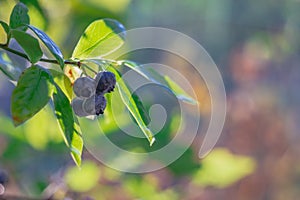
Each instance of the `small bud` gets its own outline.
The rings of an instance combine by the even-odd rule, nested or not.
[[[97,87],[96,88],[96,94],[103,94],[108,93],[114,90],[115,84],[116,84],[116,80],[115,75],[111,72],[103,71],[105,72],[101,72],[96,75],[95,79]]]
[[[83,77],[76,79],[73,86],[73,90],[76,95],[76,96],[81,97],[88,98],[92,96],[95,92],[96,87],[95,80],[89,77]]]

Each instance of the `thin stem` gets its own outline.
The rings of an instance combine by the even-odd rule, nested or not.
[[[9,48],[8,45],[2,44],[0,44],[0,48],[1,48],[7,51],[24,58],[25,59],[29,61],[30,61],[30,60],[27,55],[23,53],[13,49]],[[50,63],[59,65],[58,61],[57,60],[51,59],[42,58],[38,61],[43,62]],[[65,60],[64,63],[64,64],[68,64],[75,65],[79,67],[80,67],[80,62],[74,61]]]
[[[82,65],[83,69],[86,68],[92,72],[96,74],[97,74],[97,72],[87,65],[83,63],[81,63],[81,67]]]
[[[26,59],[29,60],[29,58],[25,54],[10,48],[6,45],[2,44],[0,44],[0,48],[1,48],[16,55],[17,55]]]

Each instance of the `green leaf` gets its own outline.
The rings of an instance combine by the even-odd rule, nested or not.
[[[161,86],[169,91],[175,95],[178,99],[186,102],[192,104],[197,104],[197,100],[196,100],[189,95],[175,82],[169,77],[160,75],[159,73],[152,69],[147,69],[139,67],[136,63],[129,61],[120,61],[121,64],[123,64],[141,75],[150,81]]]
[[[138,109],[143,120],[146,126],[147,125],[149,124],[151,120],[149,115],[142,102],[139,97],[135,92],[134,94],[133,92],[132,97],[135,102]],[[137,123],[135,119],[133,118],[136,123]],[[133,117],[132,114],[131,116]]]
[[[49,23],[49,19],[47,14],[45,10],[46,9],[43,9],[40,2],[38,1],[40,0],[21,0],[19,1],[25,4],[25,5],[29,5],[31,8],[31,6],[35,8],[35,9],[40,15],[43,19],[43,20],[45,23],[45,27],[46,29]],[[35,16],[30,16],[33,17]]]
[[[33,65],[25,70],[21,75],[19,79],[18,83],[16,87],[13,91],[11,99],[11,109],[13,121],[15,126],[17,126],[23,123],[29,119],[33,116],[45,106],[48,102],[52,94],[53,90],[53,86],[51,82],[51,75],[43,69],[37,65]]]
[[[30,23],[30,19],[28,13],[28,8],[23,3],[20,3],[16,4],[10,16],[10,27],[13,29],[19,28],[20,26],[20,30],[25,31],[27,30],[27,27],[23,25],[31,24]]]
[[[81,157],[83,146],[83,140],[82,140],[80,127],[77,120],[76,119],[71,106],[68,98],[59,87],[56,83],[55,85],[55,89],[53,95],[53,100],[55,109],[55,113],[57,117],[60,126],[63,133],[63,136],[66,144],[70,149],[72,157],[75,162],[79,167],[81,163]]]
[[[9,79],[13,81],[17,81],[19,77],[22,72],[23,71],[19,68],[13,65],[13,64],[7,55],[7,54],[4,53],[0,51],[0,69]]]
[[[70,101],[72,98],[73,91],[72,88],[72,84],[69,78],[62,72],[57,71],[53,69],[49,69],[50,72],[54,80],[54,81],[60,88],[63,92],[68,98]]]
[[[152,132],[146,125],[142,117],[141,112],[138,107],[137,104],[136,99],[132,97],[132,94],[129,88],[122,78],[121,77],[120,73],[115,69],[112,67],[110,67],[109,70],[115,74],[117,80],[117,84],[116,84],[119,93],[123,102],[136,121],[139,126],[147,138],[150,144],[151,147],[154,142],[155,142],[155,139]]]
[[[83,161],[81,168],[75,167],[70,167],[70,168],[66,170],[64,177],[65,182],[68,187],[73,191],[80,192],[87,192],[95,187],[98,183],[100,176],[100,171],[98,167],[94,162],[90,161],[85,161],[84,163]]]
[[[110,19],[104,19],[95,21],[88,26],[81,37],[74,50],[71,58],[85,59],[86,58],[93,58],[107,55],[112,52],[119,48],[124,42],[124,33],[125,29],[123,25],[118,22],[118,21]]]
[[[22,31],[16,30],[11,30],[12,36],[13,36],[23,49],[25,53],[33,64],[39,61],[41,58],[43,54],[43,53],[40,47],[38,40],[30,35]]]
[[[56,59],[57,60],[59,64],[62,69],[64,68],[64,60],[63,55],[61,51],[57,45],[53,42],[47,34],[35,27],[30,25],[28,25],[28,28],[32,30],[39,38],[45,45]]]
[[[4,23],[6,22],[0,21],[0,23],[6,33],[9,34],[10,29],[8,25],[9,24]]]
[[[234,154],[227,149],[223,148],[216,148],[211,151],[209,155],[202,160],[201,161],[201,167],[195,175],[194,173],[192,182],[197,185],[204,187],[212,186],[218,188],[226,188],[243,178],[251,174],[255,171],[257,165],[253,157],[247,156]]]

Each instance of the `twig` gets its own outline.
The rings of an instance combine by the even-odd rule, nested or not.
[[[24,58],[29,61],[30,61],[27,55],[23,53],[16,50],[10,48],[6,45],[4,44],[0,44],[0,48],[12,53],[19,56]],[[41,58],[39,61],[42,62],[50,63],[59,65],[58,61],[57,60]],[[75,61],[66,61],[65,59],[64,64],[68,64],[75,65],[79,67],[80,67],[80,66],[79,62]]]

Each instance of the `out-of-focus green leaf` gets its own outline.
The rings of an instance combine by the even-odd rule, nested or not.
[[[33,65],[22,73],[19,79],[16,87],[13,91],[11,99],[11,109],[13,121],[15,126],[17,126],[23,123],[29,119],[33,116],[45,106],[48,102],[52,94],[53,90],[53,86],[51,82],[51,75],[43,69],[37,65]]]
[[[123,186],[126,191],[132,196],[132,199],[142,199],[149,200],[147,199],[156,200],[175,200],[180,199],[174,190],[171,189],[161,190],[158,188],[154,177],[153,179],[150,174],[149,176],[148,174],[147,178],[142,179],[134,177],[131,178],[124,181]]]
[[[72,88],[72,84],[70,80],[63,72],[59,72],[59,71],[53,69],[49,69],[49,70],[52,75],[54,81],[60,88],[63,92],[68,98],[70,100],[72,99],[72,95],[73,91]]]
[[[17,30],[13,30],[11,31],[12,35],[20,45],[29,59],[33,64],[39,61],[43,54],[43,53],[40,47],[38,40],[30,35],[22,31]]]
[[[192,148],[189,148],[184,151],[184,152],[180,157],[173,162],[167,167],[174,175],[179,176],[183,176],[194,173],[195,171],[199,169],[200,165],[197,161],[194,156],[195,155]],[[178,146],[174,146],[174,150],[176,151],[180,149],[184,149],[185,148],[180,145],[176,145]]]
[[[104,56],[114,51],[120,47],[124,42],[124,36],[123,36],[125,29],[122,24],[115,20],[109,19],[103,19],[95,21],[88,26],[81,37],[74,50],[72,56],[74,58],[80,59],[100,57],[100,56]]]
[[[70,149],[73,159],[78,166],[82,165],[81,164],[81,157],[83,145],[83,140],[82,140],[80,127],[76,119],[71,106],[68,98],[59,87],[56,83],[55,85],[55,89],[53,93],[53,100],[55,109],[55,113],[63,133],[63,135],[65,142]]]
[[[28,28],[32,30],[39,38],[45,45],[56,59],[58,62],[61,68],[63,69],[64,65],[64,60],[63,55],[61,51],[57,45],[55,44],[47,34],[35,27],[34,26],[28,25]]]
[[[23,25],[27,25],[30,24],[30,19],[28,13],[28,8],[23,3],[19,3],[17,4],[16,4],[10,16],[10,27],[14,29],[21,27],[20,30],[25,31],[26,31],[27,27]]]
[[[165,88],[172,93],[180,100],[193,104],[197,104],[197,101],[194,99],[189,95],[176,83],[170,78],[167,76],[163,76],[161,75],[157,72],[155,70],[142,68],[137,65],[136,63],[129,61],[120,61],[121,64],[123,64],[131,69],[135,71],[150,81],[159,85]]]
[[[45,149],[49,143],[53,143],[53,142],[57,143],[62,141],[62,137],[61,137],[59,128],[56,119],[51,108],[48,103],[43,109],[30,119],[30,120],[26,123],[19,127],[23,128],[24,132],[22,133],[26,138],[29,144],[36,149],[42,150],[46,150]]]
[[[227,149],[219,148],[213,150],[208,156],[201,161],[202,166],[199,170],[195,175],[193,181],[196,184],[203,186],[214,186],[219,188],[223,188],[228,186],[234,183],[244,177],[250,174],[254,171],[256,164],[254,160],[247,156],[235,155],[230,152]]]
[[[0,69],[9,79],[13,81],[17,81],[19,77],[22,72],[23,71],[19,68],[13,65],[13,64],[9,58],[5,53],[0,51]]]
[[[100,118],[98,118],[98,120],[104,133],[107,134],[111,133],[116,130],[120,127],[128,125],[131,121],[127,116],[125,105],[120,103],[122,101],[120,96],[118,93],[112,92],[114,93],[109,93],[105,95],[105,96],[107,100],[107,105],[104,113],[104,117]]]
[[[75,191],[80,192],[84,192],[88,191],[98,184],[96,183],[98,183],[100,176],[100,170],[96,164],[90,161],[85,161],[84,163],[83,161],[81,168],[76,167],[72,167],[67,170],[64,179],[69,188]]]
[[[147,138],[150,144],[150,147],[155,141],[155,139],[152,132],[146,125],[141,115],[141,111],[139,109],[135,100],[132,96],[132,94],[129,88],[122,78],[118,71],[112,67],[109,67],[109,70],[115,74],[117,80],[117,84],[116,84],[119,93],[123,102],[132,115],[143,132]]]
[[[16,127],[14,125],[10,117],[6,116],[5,114],[0,112],[0,124],[5,124],[5,127],[4,125],[0,126],[0,133],[3,134],[9,135],[14,138],[16,138],[20,140],[25,140],[25,138],[23,134],[22,134],[24,131],[22,126]]]
[[[9,34],[10,29],[8,25],[9,24],[4,23],[6,22],[0,21],[0,23],[6,33]]]
[[[40,14],[42,18],[45,23],[45,29],[48,25],[49,21],[47,14],[43,8],[41,6],[38,0],[21,0],[19,1],[25,4],[31,6],[31,5],[34,6],[29,8],[30,11],[29,12],[32,10],[33,7],[37,10],[39,14]],[[30,15],[32,18],[32,19],[35,17]],[[29,14],[31,14],[30,12]]]

